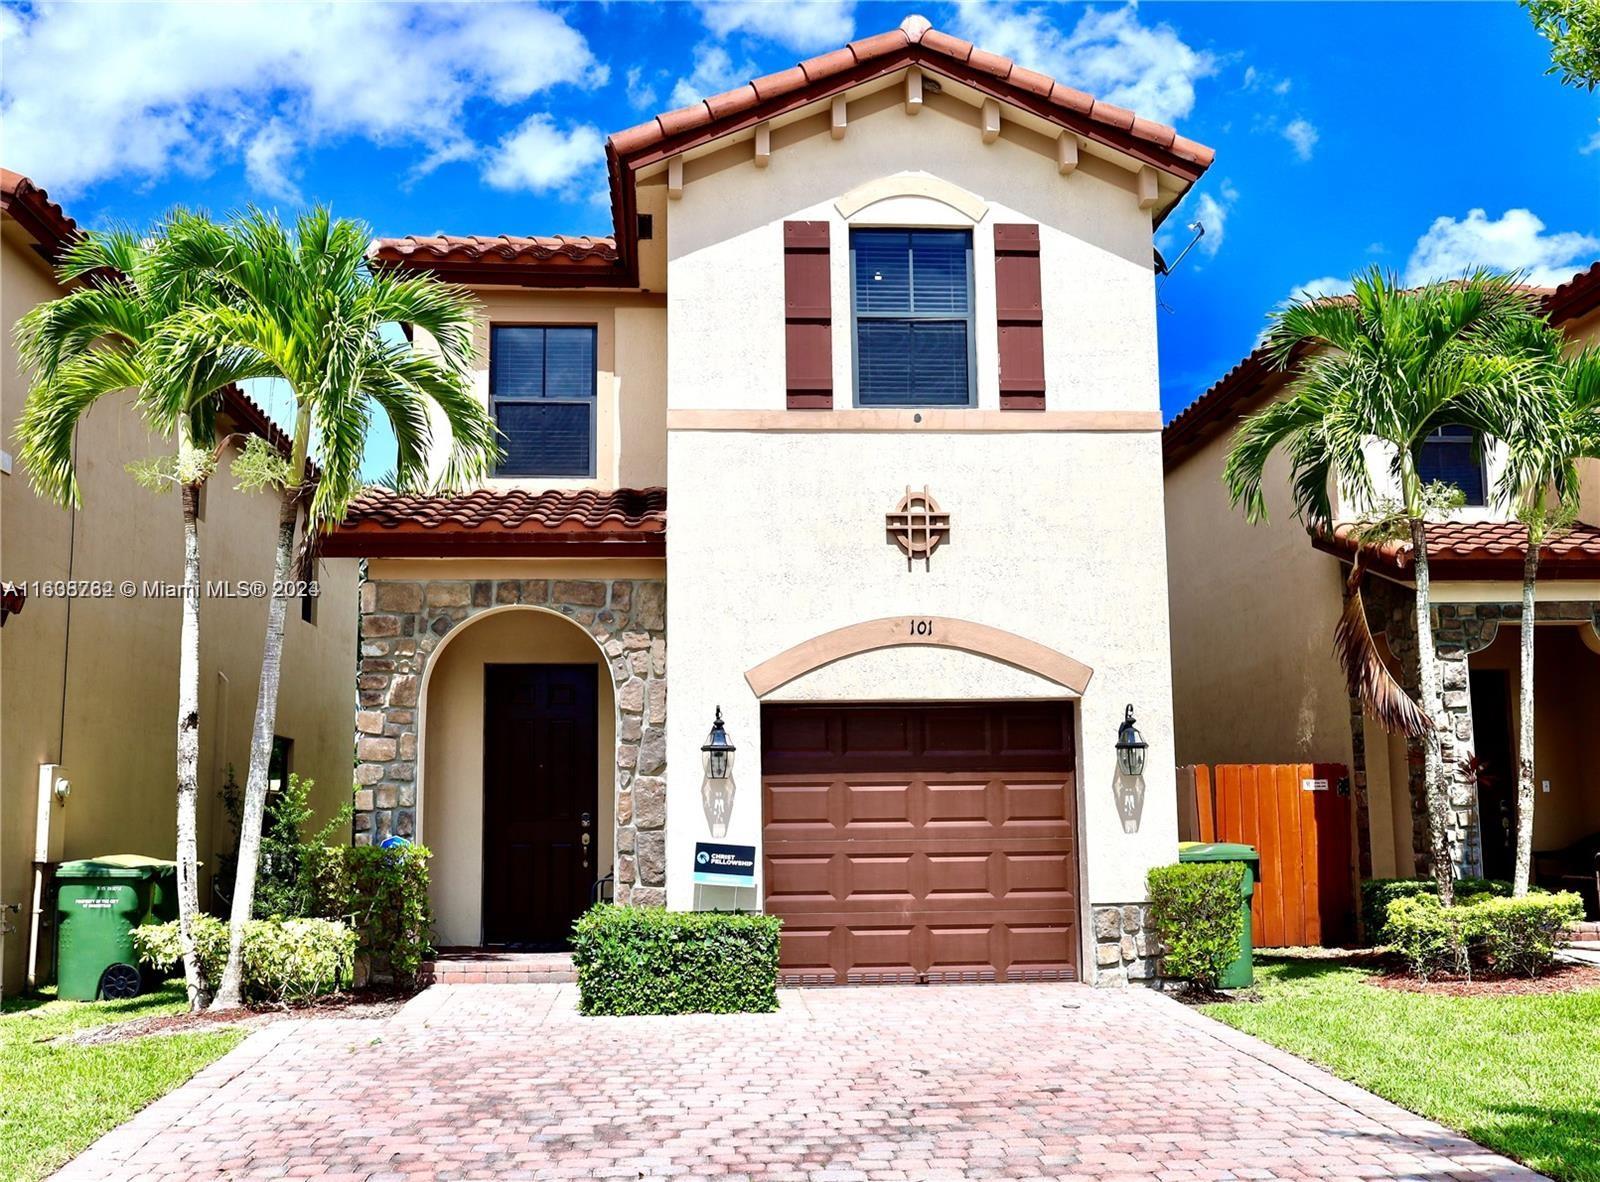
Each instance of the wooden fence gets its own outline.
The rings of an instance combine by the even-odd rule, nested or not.
[[[1256,846],[1261,856],[1260,877],[1253,900],[1253,941],[1256,947],[1337,946],[1348,943],[1355,935],[1355,868],[1352,855],[1352,811],[1347,768],[1333,764],[1192,766],[1178,769],[1180,836],[1184,840],[1241,842]]]

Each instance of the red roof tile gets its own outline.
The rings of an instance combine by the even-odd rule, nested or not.
[[[1548,295],[1545,302],[1547,314],[1552,323],[1561,323],[1584,315],[1600,306],[1600,260],[1596,260],[1587,270],[1579,272]]]
[[[485,488],[462,494],[400,494],[384,489],[367,490],[353,502],[342,525],[325,541],[323,552],[331,556],[402,557],[477,554],[520,556],[539,554],[615,554],[653,556],[664,554],[666,491],[660,487],[643,489],[530,491],[521,489]]]
[[[78,235],[77,223],[66,214],[59,205],[49,200],[48,193],[26,176],[11,170],[0,168],[0,210],[18,222],[39,244],[44,254],[52,260]]]
[[[1451,521],[1428,526],[1428,552],[1431,575],[1436,578],[1463,578],[1521,580],[1527,528],[1517,521],[1465,522]],[[1600,527],[1579,523],[1543,544],[1540,553],[1540,579],[1593,578],[1600,574]],[[1413,564],[1413,547],[1409,541],[1390,541],[1366,550],[1373,568],[1406,578]],[[1314,544],[1319,548],[1346,558],[1354,555],[1357,549],[1354,524],[1339,524],[1331,531],[1312,535]]]

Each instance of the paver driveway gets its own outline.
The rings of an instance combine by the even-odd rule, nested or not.
[[[1145,990],[1097,991],[1074,985],[892,987],[784,992],[780,1014],[716,1017],[583,1019],[571,985],[435,986],[389,1020],[316,1019],[272,1025],[86,1152],[58,1176],[70,1179],[486,1179],[711,1177],[807,1180],[1035,1177],[1185,1180],[1305,1178],[1531,1179],[1537,1176],[1437,1126]]]

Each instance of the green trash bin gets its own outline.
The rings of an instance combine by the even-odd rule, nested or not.
[[[1245,868],[1240,901],[1243,921],[1238,956],[1222,974],[1219,985],[1223,989],[1247,988],[1253,984],[1253,928],[1251,906],[1255,885],[1259,880],[1260,855],[1256,848],[1248,844],[1220,842],[1205,843],[1185,842],[1179,844],[1179,862],[1218,862],[1243,863]]]
[[[148,922],[161,923],[176,921],[179,917],[179,904],[177,886],[177,862],[136,854],[99,855],[94,861],[101,864],[125,868],[139,868],[148,870],[152,876]]]
[[[59,998],[80,1001],[137,996],[143,984],[130,933],[148,917],[155,872],[150,866],[125,866],[101,859],[86,859],[61,863],[56,869],[57,899],[57,985]]]

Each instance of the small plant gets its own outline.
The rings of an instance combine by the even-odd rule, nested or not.
[[[1398,899],[1430,895],[1437,897],[1437,884],[1433,878],[1366,879],[1360,886],[1363,925],[1367,940],[1373,944],[1390,943],[1386,926],[1389,904]],[[1506,881],[1467,877],[1456,880],[1456,890],[1462,898],[1481,895],[1510,896],[1511,884]]]
[[[357,935],[341,922],[322,919],[278,919],[252,920],[245,927],[243,948],[245,995],[252,1001],[280,1005],[305,1003],[351,986]],[[143,961],[158,970],[170,971],[181,959],[177,922],[137,927],[133,933],[135,948]],[[209,980],[220,974],[228,955],[228,926],[222,920],[204,915],[197,917],[194,932],[200,967]]]
[[[1405,959],[1412,972],[1424,980],[1441,973],[1469,977],[1475,972],[1490,972],[1501,975],[1540,976],[1550,968],[1562,930],[1582,917],[1582,901],[1575,893],[1565,892],[1510,898],[1486,893],[1466,898],[1453,907],[1443,907],[1435,896],[1426,894],[1397,899],[1389,905],[1386,928],[1389,944]]]
[[[379,847],[336,845],[324,842],[306,847],[304,872],[312,911],[320,916],[347,920],[359,937],[359,951],[375,976],[411,985],[430,951],[431,912],[428,863],[432,853],[424,847],[413,845],[388,850]]]
[[[770,1012],[779,1008],[776,990],[781,919],[761,914],[706,912],[673,912],[655,908],[632,908],[602,904],[590,909],[574,925],[573,958],[578,974],[581,1012],[587,1015]]]
[[[1243,926],[1240,897],[1246,867],[1239,863],[1183,863],[1152,868],[1147,877],[1151,900],[1151,924],[1161,945],[1164,975],[1209,990],[1216,990],[1223,974],[1239,955]]]
[[[303,831],[315,814],[309,801],[316,782],[291,772],[282,788],[269,796],[264,820],[253,909],[254,918],[294,918],[314,915],[312,888],[305,870],[309,849],[328,844],[340,828],[348,826],[352,806],[348,802],[307,842]],[[232,899],[242,807],[242,793],[230,764],[220,795],[234,835],[234,851],[219,858],[218,878],[226,883],[227,898]]]

